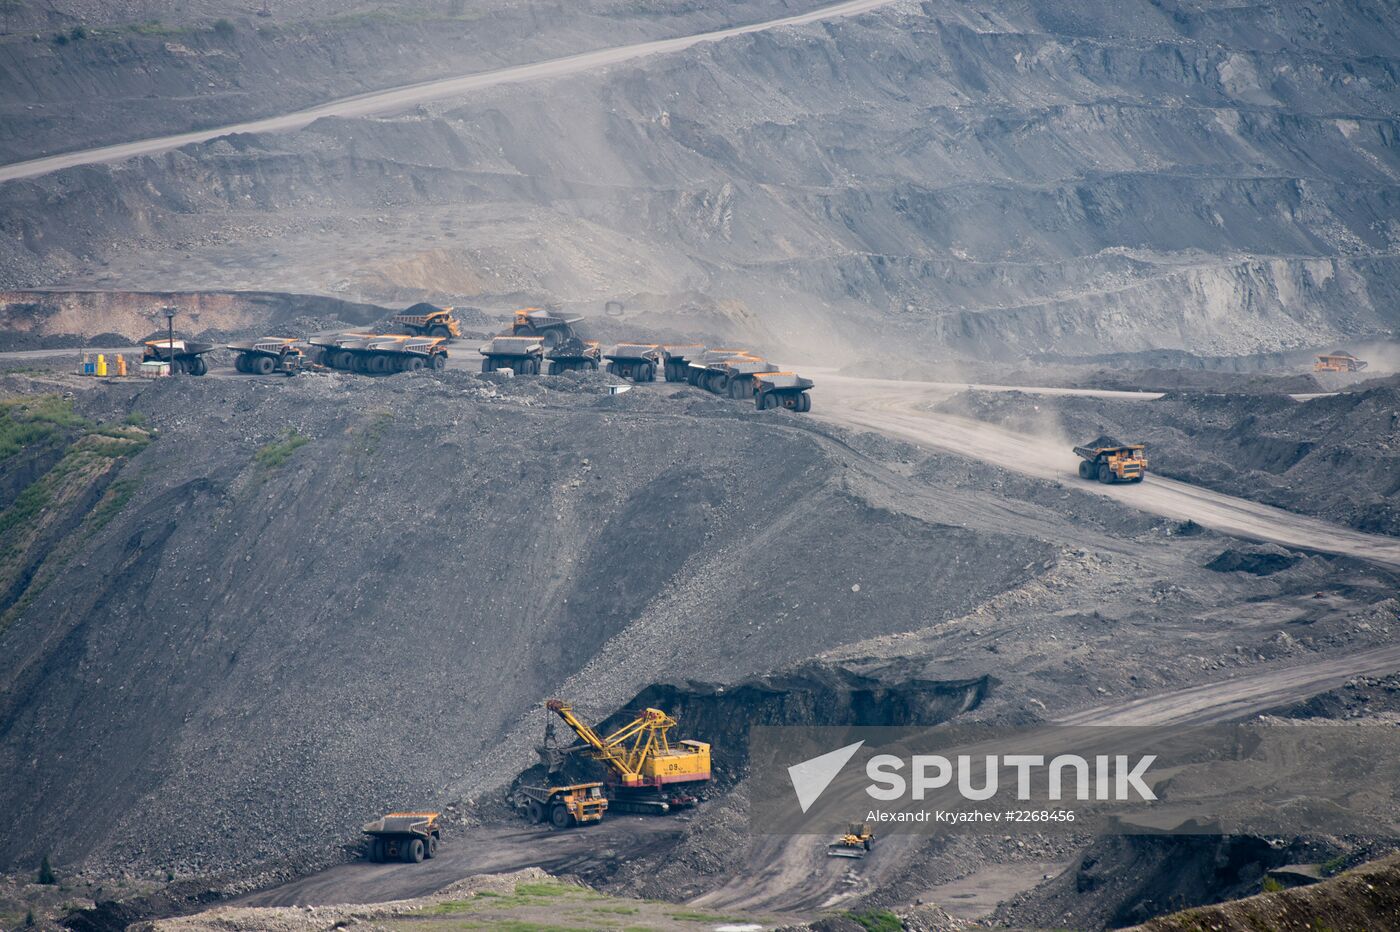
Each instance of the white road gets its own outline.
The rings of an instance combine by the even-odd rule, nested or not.
[[[685,50],[696,45],[769,30],[859,14],[887,5],[894,0],[847,0],[806,13],[682,37],[650,41],[378,91],[335,100],[296,112],[235,124],[65,153],[11,164],[0,167],[0,182],[35,177],[62,169],[153,154],[231,134],[295,131],[325,116],[350,117],[392,113],[435,100],[454,97],[498,85],[554,78],[601,68],[649,56]]]
[[[922,446],[955,453],[1039,478],[1062,481],[1150,513],[1194,522],[1229,535],[1275,543],[1292,548],[1348,555],[1391,568],[1400,568],[1400,539],[1357,531],[1324,521],[1151,474],[1141,484],[1105,485],[1077,478],[1077,460],[1067,439],[1014,433],[978,421],[932,411],[930,406],[964,385],[855,378],[824,374],[814,408],[815,415],[849,428],[875,431]],[[1054,392],[1117,396],[1125,393],[1061,389]]]

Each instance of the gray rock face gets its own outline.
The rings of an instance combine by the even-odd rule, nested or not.
[[[402,120],[326,120],[292,136],[233,138],[115,167],[84,169],[0,188],[1,264],[12,284],[104,280],[116,285],[279,287],[355,292],[394,304],[425,295],[504,303],[525,295],[583,304],[624,297],[630,309],[669,310],[669,296],[700,291],[727,302],[723,315],[734,332],[796,349],[869,348],[873,329],[928,352],[1008,357],[1179,349],[1214,355],[1266,352],[1389,331],[1396,325],[1400,157],[1397,153],[1396,21],[1385,3],[1258,4],[1224,10],[1140,1],[1108,4],[897,4],[861,17],[756,34],[567,79],[506,86]],[[201,244],[188,256],[174,253],[174,242]]]

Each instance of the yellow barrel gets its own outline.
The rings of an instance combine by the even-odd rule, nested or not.
[[[108,374],[105,354],[98,354],[97,359],[97,366],[96,373],[99,377],[103,377]]]

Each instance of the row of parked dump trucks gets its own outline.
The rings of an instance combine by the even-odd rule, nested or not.
[[[711,348],[693,343],[621,342],[606,348],[598,341],[581,339],[574,327],[582,318],[566,317],[536,307],[516,311],[509,331],[488,339],[479,348],[483,373],[506,372],[523,376],[603,369],[620,378],[639,383],[654,382],[659,375],[667,382],[684,382],[733,399],[752,399],[758,409],[784,408],[799,412],[810,411],[812,380],[782,368],[743,348]],[[355,332],[321,335],[303,340],[290,337],[264,337],[254,341],[229,345],[237,372],[256,375],[295,374],[318,366],[369,375],[446,368],[449,340],[461,336],[460,325],[450,309],[420,303],[391,318],[393,326],[407,332],[383,334]],[[198,376],[208,373],[205,355],[215,349],[214,344],[159,338],[145,343],[145,360],[168,364],[170,371]]]

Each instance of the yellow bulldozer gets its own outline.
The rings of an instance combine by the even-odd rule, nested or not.
[[[828,857],[862,858],[872,850],[875,836],[870,822],[856,822],[849,825],[844,833],[838,836],[827,848]]]

